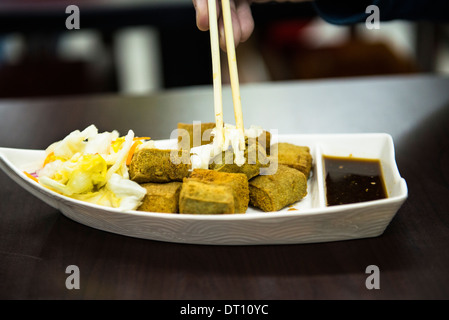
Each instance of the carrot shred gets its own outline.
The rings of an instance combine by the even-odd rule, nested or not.
[[[134,141],[141,140],[149,140],[152,138],[148,137],[134,137],[133,141],[134,139]]]
[[[126,165],[130,165],[133,155],[138,145],[142,144],[142,141],[140,140],[136,140],[131,147],[126,161]]]
[[[54,152],[52,152],[48,154],[44,161],[43,165],[45,168],[45,165],[49,163],[54,161]]]
[[[24,171],[24,174],[31,179],[38,183],[39,183],[38,179],[30,174],[28,172]]]

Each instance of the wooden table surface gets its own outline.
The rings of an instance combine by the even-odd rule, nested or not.
[[[221,299],[292,300],[313,299],[449,299],[449,78],[426,75],[417,76],[358,78],[354,79],[241,85],[245,125],[256,124],[268,129],[278,129],[280,134],[295,133],[346,133],[385,132],[391,134],[395,143],[398,168],[408,185],[409,197],[381,236],[373,238],[312,244],[247,246],[210,246],[170,243],[132,238],[97,230],[71,220],[25,191],[0,171],[0,298],[5,299]],[[86,96],[0,101],[0,147],[42,149],[73,131],[94,124],[102,131],[117,129],[121,134],[132,128],[137,135],[150,136],[154,139],[168,138],[178,122],[213,121],[212,87],[192,87],[143,96]],[[380,289],[368,290],[365,284],[368,275],[365,271],[368,265],[378,265],[380,273]],[[68,265],[77,265],[80,271],[80,289],[68,290],[65,285]],[[225,122],[234,123],[229,88],[224,88]]]

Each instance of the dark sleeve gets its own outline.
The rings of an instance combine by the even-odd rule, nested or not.
[[[371,13],[365,13],[366,8],[370,5],[378,5],[380,16],[380,21],[399,20],[409,20],[413,21],[422,20],[428,20],[438,22],[442,22],[449,21],[449,0],[315,0],[314,5],[317,12],[323,19],[332,24],[343,25],[364,22]]]

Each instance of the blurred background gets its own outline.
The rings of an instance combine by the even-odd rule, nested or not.
[[[191,0],[85,0],[81,1],[49,0],[1,0],[0,5],[0,98],[7,98],[113,93],[128,94],[146,94],[158,90],[212,84],[209,33],[196,29],[195,14]],[[445,24],[400,21],[382,22],[379,29],[368,30],[364,24],[347,27],[331,25],[318,18],[309,3],[253,4],[256,29],[250,40],[240,45],[237,49],[240,82],[245,83],[383,75],[425,73],[449,74],[449,27]],[[67,5],[77,5],[80,11],[80,29],[67,30],[65,23],[70,14],[65,11]],[[222,60],[224,83],[228,82],[225,55]]]

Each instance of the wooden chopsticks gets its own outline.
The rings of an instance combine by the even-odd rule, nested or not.
[[[222,0],[222,11],[224,26],[226,46],[230,78],[234,109],[234,114],[236,123],[236,127],[239,131],[240,138],[240,149],[243,150],[245,146],[244,139],[244,129],[242,108],[239,83],[238,71],[233,32],[230,4],[229,0]],[[216,126],[216,135],[214,139],[219,139],[219,146],[223,140],[224,142],[223,120],[222,87],[221,71],[220,56],[219,39],[216,0],[208,0],[209,12],[209,24],[211,44],[213,75],[214,99],[214,106]]]
[[[214,107],[216,127],[216,133],[214,139],[215,144],[221,148],[224,140],[223,121],[222,91],[221,74],[221,66],[220,57],[219,38],[217,16],[216,0],[208,0],[209,19],[210,39],[211,44],[212,66],[213,77],[214,99]]]

